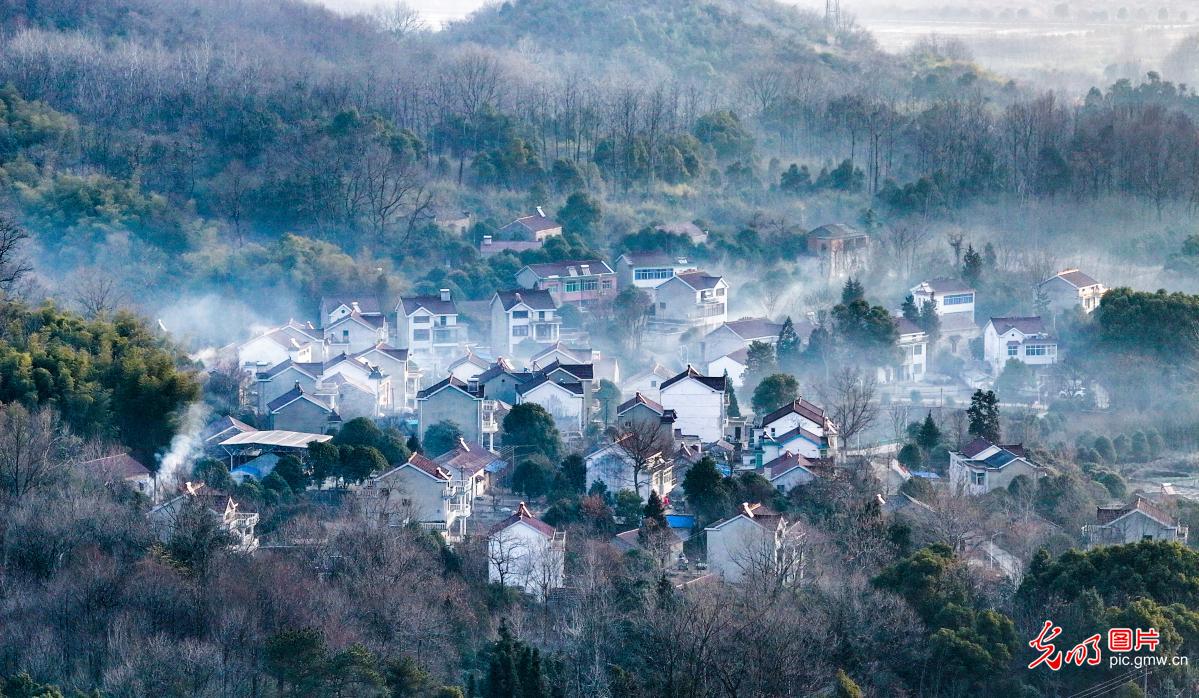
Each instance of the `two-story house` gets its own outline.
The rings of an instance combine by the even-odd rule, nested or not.
[[[545,215],[542,207],[538,206],[535,214],[523,216],[504,226],[497,231],[500,237],[512,240],[528,240],[543,242],[548,238],[562,234],[562,228],[561,224]]]
[[[929,350],[927,333],[917,325],[904,317],[895,317],[894,321],[898,332],[897,345],[899,355],[897,364],[878,369],[880,382],[915,382],[923,380],[926,373]]]
[[[802,579],[802,530],[797,523],[791,522],[762,504],[743,503],[739,512],[734,516],[718,521],[705,529],[708,568],[712,573],[727,582],[733,583],[780,579],[793,583]]]
[[[711,361],[735,351],[746,348],[754,341],[773,345],[777,343],[783,325],[762,317],[747,317],[736,320],[727,321],[704,336],[700,343],[700,353],[704,361]]]
[[[1076,269],[1067,269],[1051,277],[1040,284],[1038,288],[1052,310],[1059,311],[1069,309],[1079,305],[1085,313],[1092,313],[1098,306],[1107,290],[1105,286],[1087,274]]]
[[[727,321],[728,283],[721,277],[701,271],[679,273],[653,289],[654,305],[650,314],[655,323],[680,327],[715,328]]]
[[[322,297],[320,304],[320,321],[323,327],[327,327],[341,319],[355,312],[365,316],[384,317],[384,313],[376,295],[368,292]]]
[[[533,515],[524,502],[520,502],[515,513],[493,526],[488,535],[488,578],[490,582],[520,589],[545,601],[552,590],[564,587],[565,533],[557,531],[551,526]]]
[[[1055,364],[1058,359],[1058,344],[1056,339],[1051,336],[1040,317],[1020,317],[991,318],[984,329],[984,359],[994,375],[998,375],[1009,360],[1014,359],[1033,367],[1037,367]]]
[[[785,453],[797,454],[809,460],[814,460],[834,457],[840,444],[838,428],[823,408],[801,397],[759,418],[753,428],[751,448],[746,451],[745,459],[759,470]]]
[[[227,355],[235,354],[239,367],[252,374],[277,365],[289,359],[298,363],[309,363],[325,361],[326,355],[323,333],[309,323],[300,323],[290,319],[287,324],[272,328],[250,339],[222,350]]]
[[[870,239],[865,232],[845,224],[834,223],[824,225],[810,231],[807,235],[807,251],[818,258],[822,273],[828,278],[837,278],[862,272],[869,264]]]
[[[626,434],[616,438],[613,442],[601,445],[585,456],[586,472],[586,483],[589,490],[597,482],[602,482],[609,492],[614,493],[624,490],[636,491],[643,500],[648,500],[651,492],[656,492],[662,497],[667,496],[676,485],[670,450],[655,450],[646,453],[645,446],[651,442],[642,442],[636,434]],[[669,441],[662,441],[661,446],[669,446]]]
[[[517,387],[521,404],[530,403],[541,405],[552,416],[559,431],[566,435],[581,435],[589,416],[585,408],[586,403],[584,386],[578,382],[558,382],[542,374]]]
[[[616,296],[616,275],[606,262],[596,259],[587,260],[554,262],[528,265],[517,272],[516,281],[522,288],[548,291],[557,305],[570,304],[585,310]]]
[[[656,401],[660,399],[660,388],[663,383],[673,377],[677,373],[658,362],[654,361],[647,367],[632,374],[621,382],[622,397],[626,399],[638,393]],[[708,375],[724,375],[711,373]]]
[[[1131,503],[1117,506],[1098,506],[1096,513],[1097,523],[1083,526],[1083,535],[1088,547],[1128,544],[1144,541],[1175,541],[1185,544],[1188,537],[1188,528],[1157,505],[1138,494]]]
[[[430,375],[442,375],[446,367],[459,356],[466,337],[464,326],[459,323],[459,310],[449,289],[440,289],[437,296],[413,296],[400,298],[396,308],[396,331],[395,346],[408,350],[412,358]]]
[[[500,456],[478,444],[473,444],[463,439],[459,439],[459,443],[452,449],[434,459],[436,463],[450,473],[453,481],[464,489],[469,501],[486,494],[490,485],[489,475],[502,470],[506,463]]]
[[[423,372],[415,362],[409,361],[408,349],[400,349],[385,343],[379,343],[350,357],[368,365],[378,367],[384,375],[390,377],[386,388],[391,392],[384,396],[395,412],[416,411],[416,397]]]
[[[651,252],[627,252],[618,257],[615,263],[618,284],[623,288],[633,286],[645,289],[652,289],[680,273],[695,270],[695,265],[689,262],[686,258],[659,251]]]
[[[658,403],[664,408],[673,411],[675,415],[675,429],[684,436],[694,437],[705,443],[712,443],[724,438],[727,422],[726,384],[723,376],[705,376],[689,365],[684,371],[663,382],[660,387]]]
[[[449,470],[420,454],[413,454],[408,461],[367,480],[357,493],[365,516],[370,523],[387,526],[401,526],[415,522],[428,529],[437,531],[448,539],[460,539],[465,532],[465,523],[470,514],[471,499],[468,489],[455,482]]]
[[[423,440],[429,427],[443,421],[449,421],[457,426],[466,440],[471,443],[489,444],[496,430],[493,425],[486,425],[483,390],[477,381],[464,382],[451,375],[417,394],[419,436]],[[487,431],[486,426],[494,427]]]
[[[348,314],[344,315],[325,326],[323,330],[324,340],[330,354],[335,355],[342,353],[353,354],[365,350],[378,344],[387,342],[389,333],[386,317],[381,314],[369,315],[352,309]]]
[[[1034,481],[1046,473],[1044,468],[1028,459],[1021,445],[997,445],[979,436],[963,447],[960,452],[950,452],[949,476],[951,487],[957,492],[972,495],[981,495],[996,489],[1007,488],[1016,477],[1023,476]]]
[[[975,310],[976,292],[969,284],[957,279],[938,278],[926,281],[912,288],[910,292],[918,309],[922,308],[926,302],[932,302],[940,323],[940,335],[939,346],[946,348],[955,355],[966,356],[969,352],[969,342],[981,335],[981,330],[975,320]]]
[[[491,326],[491,349],[493,355],[517,357],[529,357],[545,346],[559,342],[561,319],[557,312],[558,305],[548,291],[521,289],[508,291],[497,291],[490,302]]]
[[[273,430],[316,434],[324,434],[338,429],[343,421],[328,396],[306,391],[297,383],[292,389],[275,398],[267,404],[264,416],[267,420],[269,428]]]

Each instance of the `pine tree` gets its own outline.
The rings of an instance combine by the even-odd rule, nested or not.
[[[982,274],[983,262],[982,258],[972,245],[969,245],[963,257],[961,276],[963,280],[973,287],[977,287],[981,279]]]
[[[732,417],[740,417],[741,415],[735,389],[726,368],[724,372],[725,391],[727,400],[727,416]]]
[[[665,508],[661,498],[656,491],[651,490],[648,500],[643,511],[643,523],[651,521],[664,528],[668,525],[665,516]]]
[[[493,645],[483,694],[485,698],[513,698],[519,695],[520,688],[517,667],[519,648],[508,627],[506,621],[502,621],[499,630],[500,637]]]
[[[423,453],[423,447],[418,437],[415,433],[409,437],[406,443],[406,446],[411,453]]]
[[[775,349],[778,363],[783,366],[791,367],[798,358],[800,350],[800,340],[795,330],[791,317],[787,316],[780,331]]]
[[[927,453],[937,446],[940,442],[941,438],[941,433],[934,420],[930,410],[919,430],[917,437],[917,444]]]
[[[916,324],[920,324],[921,315],[920,311],[915,302],[913,295],[909,294],[906,297],[901,306],[902,317]]]
[[[849,305],[855,301],[865,299],[865,293],[864,288],[860,281],[853,278],[849,278],[843,287],[841,299],[841,304],[845,305]]]
[[[969,420],[969,432],[972,436],[984,438],[993,443],[997,443],[1000,438],[1000,424],[998,400],[994,392],[990,390],[986,391],[976,390],[971,399],[971,405],[967,412]]]

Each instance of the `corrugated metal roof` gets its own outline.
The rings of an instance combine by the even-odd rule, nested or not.
[[[220,446],[232,446],[253,445],[291,447],[295,448],[304,447],[314,442],[325,442],[333,439],[331,435],[316,434],[279,430],[261,430],[238,434],[222,442]]]

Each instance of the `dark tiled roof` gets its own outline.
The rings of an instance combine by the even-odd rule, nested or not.
[[[770,478],[772,479],[798,466],[806,468],[811,464],[809,460],[803,456],[797,453],[786,452],[763,465],[763,469],[768,473]]]
[[[549,292],[541,290],[520,289],[508,291],[497,291],[496,295],[499,299],[505,311],[510,310],[517,304],[522,303],[534,310],[552,310],[557,308]]]
[[[560,340],[546,347],[532,356],[531,361],[535,362],[539,359],[557,352],[564,354],[572,358],[573,362],[578,363],[584,363],[592,358],[592,350],[589,348],[579,348],[566,346]]]
[[[244,433],[250,431],[255,431],[255,428],[231,416],[226,415],[215,420],[207,425],[201,433],[201,439],[207,441],[218,435],[233,430]]]
[[[450,387],[458,389],[476,398],[482,398],[481,387],[472,391],[469,384],[453,376],[448,377],[429,387],[419,391],[417,395],[418,399],[425,399],[445,388]]]
[[[418,453],[413,453],[409,459],[408,464],[413,466],[431,476],[440,480],[447,481],[451,479],[449,473],[441,467],[437,462],[426,457]]]
[[[380,328],[386,324],[386,318],[381,314],[367,314],[357,311],[352,311],[351,313],[330,324],[327,329],[337,326],[348,320],[352,320],[376,329]]]
[[[659,389],[663,390],[676,383],[688,378],[692,378],[700,382],[714,390],[723,392],[726,388],[725,381],[723,376],[718,377],[704,376],[689,364],[684,371],[677,375],[669,379],[662,382]]]
[[[473,475],[496,461],[503,461],[499,456],[476,444],[467,444],[461,439],[459,445],[434,459],[436,463],[444,467],[459,470],[468,475]]]
[[[518,506],[516,512],[507,518],[499,522],[490,529],[489,534],[494,534],[522,521],[547,537],[553,537],[555,533],[555,529],[539,519],[533,516],[523,501]]]
[[[1055,278],[1059,278],[1077,288],[1082,288],[1099,284],[1099,282],[1085,273],[1075,269],[1070,269],[1057,274]]]
[[[539,214],[534,214],[519,218],[500,229],[500,232],[511,231],[522,229],[527,230],[534,233],[561,227],[560,223],[546,216]]]
[[[93,470],[99,471],[123,478],[141,477],[150,475],[149,469],[127,453],[123,453],[81,462],[80,466]]]
[[[419,309],[424,309],[435,315],[450,315],[459,313],[452,297],[449,301],[443,300],[439,296],[417,296],[401,298],[400,302],[404,315],[411,315]]]
[[[532,390],[546,383],[552,383],[576,395],[584,395],[584,389],[581,383],[574,382],[568,383],[560,383],[553,381],[545,375],[538,375],[532,379],[517,386],[516,389],[519,394],[523,395]]]
[[[301,387],[297,386],[269,402],[267,406],[269,411],[273,412],[302,397],[307,399],[329,412],[333,411],[331,407],[323,400],[317,396],[305,393]]]
[[[1108,524],[1133,511],[1139,511],[1166,527],[1177,526],[1174,518],[1151,502],[1143,497],[1137,495],[1131,503],[1118,507],[1097,507],[1097,518],[1099,524]]]
[[[990,318],[990,322],[994,325],[996,332],[1001,335],[1014,327],[1024,335],[1047,334],[1046,329],[1041,317],[1037,316],[1026,316],[1024,317],[1010,317]]]
[[[323,364],[319,363],[301,363],[295,362],[290,359],[287,359],[264,371],[258,372],[257,377],[261,380],[269,380],[281,374],[290,368],[294,368],[314,379],[323,371]]]
[[[352,309],[357,302],[359,312],[370,315],[382,314],[381,306],[376,295],[366,292],[344,294],[322,298],[321,303],[322,314],[327,314],[342,305]]]
[[[622,414],[628,410],[638,405],[644,405],[660,415],[664,415],[667,411],[661,404],[646,397],[639,392],[636,392],[633,397],[621,404],[616,411],[618,415]]]
[[[705,290],[715,288],[722,279],[722,276],[715,276],[702,271],[696,271],[692,272],[685,272],[678,274],[675,278],[679,279],[695,290]]]
[[[822,408],[801,397],[791,403],[779,408],[763,417],[761,424],[765,426],[789,414],[795,413],[813,422],[824,426],[828,420],[827,416]]]
[[[782,323],[777,323],[765,318],[742,318],[737,320],[725,322],[723,326],[731,330],[740,337],[747,340],[766,338],[777,338],[783,327]]]
[[[860,237],[866,237],[866,233],[848,225],[839,223],[834,223],[821,226],[810,231],[808,235],[813,238],[830,240]]]
[[[399,361],[408,361],[408,350],[394,347],[387,343],[381,342],[370,348],[360,351],[349,358],[359,359],[363,356],[373,351],[377,351]]]
[[[528,265],[527,268],[533,271],[538,278],[559,277],[568,277],[591,276],[607,274],[614,274],[614,272],[605,261],[596,259],[588,260],[575,260],[534,264]]]
[[[539,373],[549,374],[559,370],[563,371],[581,380],[594,380],[594,368],[592,363],[562,363],[558,360],[555,361],[541,369]]]
[[[973,458],[980,453],[995,445],[983,437],[977,437],[961,448],[961,454],[968,458]]]

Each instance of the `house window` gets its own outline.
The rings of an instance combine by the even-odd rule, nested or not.
[[[417,315],[412,318],[413,324],[428,324],[430,320],[430,317],[426,315]]]
[[[1030,345],[1026,347],[1025,352],[1026,356],[1046,356],[1048,353],[1048,345]]]
[[[923,345],[917,344],[919,345],[915,345],[913,351],[914,355],[919,356],[923,354]]]
[[[605,279],[602,283],[602,288],[605,290],[609,290],[613,287],[611,279]]]
[[[1007,355],[1010,357],[1014,357],[1018,356],[1018,344],[1010,343],[1007,348]]]
[[[380,494],[384,497],[385,497],[389,496],[390,492],[390,488],[383,488],[380,490]]]
[[[513,319],[526,319],[530,316],[527,310],[518,310],[512,312]]]
[[[943,304],[947,306],[950,305],[957,305],[973,303],[973,294],[954,294],[952,295],[947,295],[943,297]]]
[[[652,280],[667,279],[673,277],[673,270],[670,268],[648,268],[644,269],[638,269],[634,270],[634,280]]]
[[[565,283],[565,292],[569,293],[576,292],[580,291],[582,285],[580,281],[569,281]]]
[[[973,484],[978,485],[985,485],[986,476],[985,472],[976,472],[972,474]]]
[[[429,341],[430,335],[430,330],[426,329],[418,329],[413,331],[413,342],[420,342]]]
[[[527,337],[529,334],[529,326],[525,325],[520,325],[512,327],[512,336],[517,337]]]
[[[715,295],[718,297],[723,297],[725,294],[725,289],[723,288],[717,288],[715,291]]]
[[[666,302],[659,302],[659,307],[661,310],[665,310],[667,306]]]
[[[350,333],[348,329],[342,331],[342,337],[343,341],[348,342]]]

